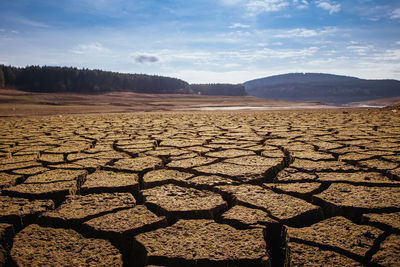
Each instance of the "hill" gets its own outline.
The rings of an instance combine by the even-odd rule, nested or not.
[[[250,95],[259,97],[293,101],[314,101],[332,104],[343,104],[351,102],[356,102],[365,101],[382,98],[387,98],[400,96],[400,81],[394,80],[368,80],[352,77],[328,74],[314,73],[292,73],[288,74],[278,75],[248,81],[243,84]]]
[[[22,68],[0,65],[0,76],[4,76],[4,87],[17,89],[30,92],[57,93],[69,93],[96,94],[108,92],[131,92],[161,94],[177,94],[175,93],[185,94],[192,93],[188,83],[179,79],[154,75],[136,74],[128,74],[98,70],[80,69],[68,67],[34,66],[29,66]]]
[[[102,94],[110,92],[128,92],[150,94],[189,94],[212,95],[235,96],[246,96],[246,91],[242,85],[224,84],[200,84],[190,85],[185,81],[175,78],[154,75],[121,73],[98,70],[82,69],[67,67],[37,66],[29,66],[22,68],[0,65],[0,88],[16,89],[29,92],[50,93],[98,94]]]

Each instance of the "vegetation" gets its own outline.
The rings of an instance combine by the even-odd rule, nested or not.
[[[193,93],[197,94],[206,95],[216,95],[235,96],[243,96],[247,94],[243,85],[225,84],[191,84],[190,86],[193,92]]]
[[[68,67],[30,66],[22,68],[0,65],[1,73],[4,73],[5,86],[31,92],[47,92],[90,93],[101,93],[115,91],[125,91],[143,93],[166,94],[176,93],[185,94],[192,93],[188,83],[182,80],[174,78],[153,75],[137,74],[125,74],[98,70],[80,69]]]
[[[4,69],[0,68],[0,88],[4,88],[5,86],[5,80],[3,70]]]
[[[70,67],[30,66],[22,68],[0,65],[0,87],[14,88],[25,91],[34,92],[59,93],[70,93],[93,94],[109,92],[131,92],[155,94],[190,94],[213,95],[242,96],[246,95],[245,89],[243,85],[223,84],[200,84],[190,85],[186,82],[179,79],[154,75],[136,74],[126,74],[99,70],[79,69]]]

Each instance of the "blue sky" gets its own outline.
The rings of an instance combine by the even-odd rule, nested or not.
[[[291,72],[320,72],[354,76],[372,79],[400,79],[400,0],[366,0],[338,1],[326,0],[130,0],[0,0],[0,64],[19,66],[33,65],[70,66],[130,73],[140,73],[164,75],[180,78],[192,83],[224,82],[239,83],[260,77]]]

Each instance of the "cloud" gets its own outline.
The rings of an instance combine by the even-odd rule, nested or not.
[[[223,67],[226,68],[237,68],[242,66],[241,64],[235,63],[226,63],[228,64],[224,64]]]
[[[71,0],[67,1],[53,1],[55,2],[59,2],[59,5],[63,6],[67,11],[72,11],[72,12],[88,14],[107,17],[123,17],[135,10],[139,7],[143,5],[142,1],[137,1],[115,0]]]
[[[136,55],[138,56],[133,56],[135,62],[138,63],[143,64],[150,63],[154,63],[159,61],[159,58],[155,56],[141,55]]]
[[[219,0],[220,3],[226,6],[239,6],[244,9],[244,15],[248,17],[255,16],[261,13],[278,11],[288,6],[289,6],[288,0]],[[301,2],[307,2],[307,0],[301,0]]]
[[[325,27],[321,29],[312,29],[298,28],[287,30],[283,30],[274,35],[275,38],[306,38],[319,36],[333,33],[337,31],[337,27]]]
[[[96,43],[84,44],[80,44],[75,47],[72,51],[73,53],[78,54],[97,54],[104,53],[109,51],[109,49],[105,48],[102,44],[95,42]]]
[[[45,23],[28,19],[26,18],[15,16],[13,17],[9,17],[7,18],[18,23],[23,24],[27,26],[29,26],[39,28],[51,28],[53,27]]]
[[[310,57],[314,55],[320,49],[317,47],[307,47],[309,48],[297,49],[271,49],[265,48],[257,53],[259,57],[260,56],[266,58],[275,58],[282,59],[300,57],[298,58],[305,57]]]
[[[228,27],[232,29],[243,28],[248,28],[251,26],[249,25],[239,23],[235,23],[232,25]]]
[[[289,5],[287,1],[281,0],[249,0],[251,1],[247,1],[246,5],[247,15],[249,16],[253,16],[266,12],[271,12],[278,11],[288,6]]]
[[[396,8],[398,9],[393,10],[392,14],[390,18],[393,19],[400,19],[400,8]]]
[[[273,37],[281,38],[285,38],[302,37],[313,37],[319,35],[319,33],[315,30],[306,29],[302,28],[298,28],[296,29],[288,30],[278,34]]]
[[[326,10],[330,13],[328,14],[333,14],[339,12],[341,9],[341,5],[339,4],[333,3],[333,4],[327,1],[317,1],[316,3],[319,8]]]
[[[382,52],[381,53],[376,55],[376,58],[380,61],[391,61],[397,64],[400,59],[400,49],[389,49]]]
[[[241,0],[220,0],[221,3],[225,5],[232,6],[237,4],[243,1]]]
[[[279,62],[285,62],[288,60],[304,59],[315,55],[319,51],[318,47],[313,46],[298,49],[272,48],[265,47],[255,48],[249,48],[237,50],[217,50],[212,52],[204,50],[185,50],[167,49],[155,51],[149,51],[146,55],[156,55],[162,59],[162,63],[157,66],[168,68],[172,66],[179,66],[178,69],[195,68],[202,70],[210,70],[222,72],[234,69],[236,65],[243,66],[253,66],[256,64],[262,64],[276,60]],[[140,55],[137,55],[133,58],[136,58]]]
[[[300,9],[304,9],[309,7],[309,2],[306,0],[293,0],[293,2],[299,10]]]
[[[350,46],[347,46],[346,49],[350,50],[354,53],[356,53],[361,56],[365,56],[372,53],[373,47],[371,46],[353,45]]]

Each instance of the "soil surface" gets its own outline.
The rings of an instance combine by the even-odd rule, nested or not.
[[[400,113],[389,110],[327,110],[202,112],[162,112],[111,114],[93,114],[7,118],[0,119],[0,265],[13,266],[151,266],[396,266],[400,257]]]
[[[298,102],[259,98],[251,96],[211,96],[180,94],[150,94],[127,92],[115,92],[100,94],[82,94],[60,93],[43,93],[27,92],[11,89],[0,89],[0,117],[27,116],[60,115],[71,114],[106,113],[121,113],[140,112],[163,111],[202,110],[225,110],[267,109],[278,109],[309,108],[313,109],[327,106],[317,102]]]

